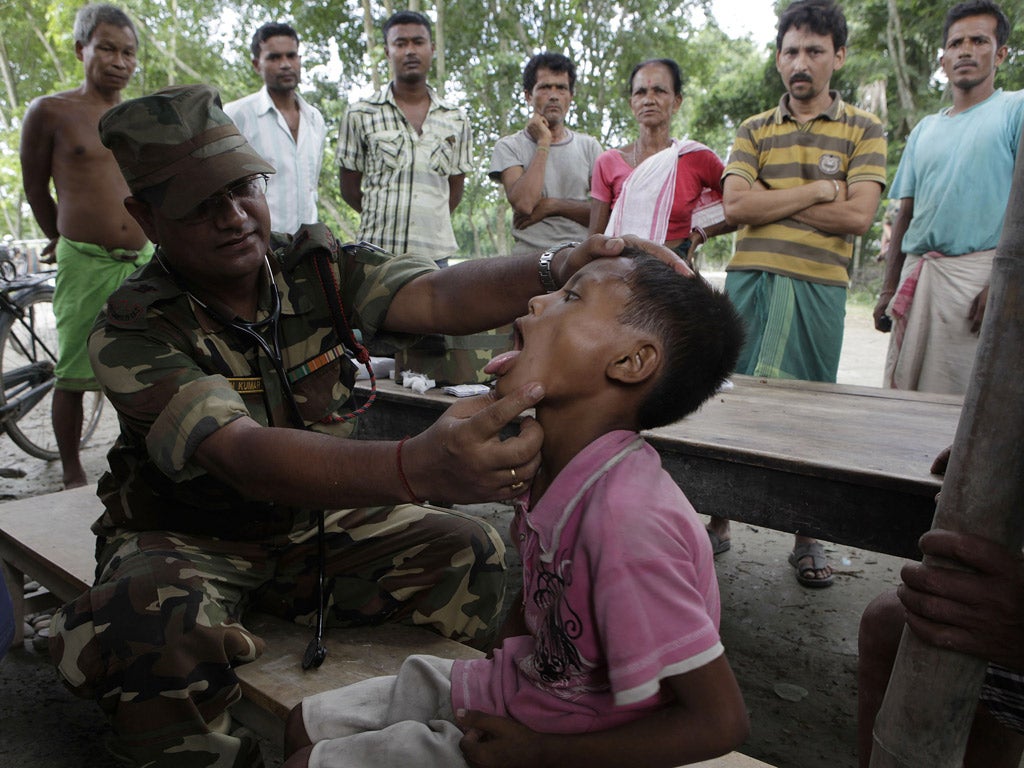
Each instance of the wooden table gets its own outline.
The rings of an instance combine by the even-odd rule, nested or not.
[[[928,471],[935,454],[952,443],[962,404],[962,397],[848,386],[735,376],[733,389],[719,393],[697,413],[674,425],[644,433],[660,453],[664,464],[700,513],[721,515],[743,522],[904,557],[917,557],[916,539],[930,526],[941,478]],[[360,438],[394,439],[424,430],[455,399],[436,389],[420,396],[389,381],[378,382],[378,402],[360,422]],[[364,399],[369,385],[361,382],[357,391]]]

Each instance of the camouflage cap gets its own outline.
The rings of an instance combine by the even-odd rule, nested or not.
[[[164,215],[173,219],[181,218],[218,190],[235,181],[256,173],[274,173],[275,169],[252,148],[223,111],[219,94],[212,86],[197,84],[168,87],[149,95],[126,101],[106,112],[99,122],[101,142],[112,151],[133,194],[148,190],[147,199]]]

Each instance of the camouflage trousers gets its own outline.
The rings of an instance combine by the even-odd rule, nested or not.
[[[67,685],[77,694],[97,701],[110,719],[117,737],[111,748],[129,764],[183,768],[195,766],[239,767],[263,765],[258,746],[251,734],[227,732],[228,708],[242,697],[233,666],[256,659],[264,650],[264,642],[243,625],[244,611],[254,608],[312,626],[316,620],[319,548],[315,528],[271,541],[241,542],[164,532],[127,532],[111,538],[100,553],[97,584],[58,612],[52,626],[51,655]],[[328,626],[354,626],[396,621],[429,626],[448,638],[484,645],[501,610],[505,581],[504,546],[493,528],[472,516],[428,507],[401,505],[329,512],[326,523]]]

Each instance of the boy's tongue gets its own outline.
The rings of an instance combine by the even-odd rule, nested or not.
[[[516,357],[520,354],[520,350],[513,350],[499,354],[484,366],[484,373],[491,375],[503,375],[508,369]]]

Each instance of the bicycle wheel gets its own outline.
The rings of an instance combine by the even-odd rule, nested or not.
[[[18,276],[18,268],[13,259],[5,256],[0,257],[0,280],[7,281],[14,281]]]
[[[30,455],[49,461],[59,459],[51,418],[54,365],[58,349],[56,323],[52,308],[53,286],[44,283],[29,287],[11,298],[20,311],[20,315],[5,314],[0,322],[0,412],[4,417],[4,428],[15,444]],[[95,431],[102,409],[103,400],[101,392],[86,392],[83,401],[83,424],[81,444],[85,444]]]

